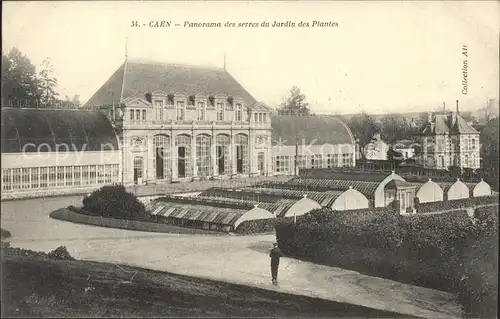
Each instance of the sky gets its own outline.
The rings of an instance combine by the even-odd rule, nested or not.
[[[256,99],[276,108],[294,84],[298,86],[315,112],[337,114],[365,111],[373,113],[427,111],[442,107],[443,103],[454,109],[456,100],[460,101],[461,110],[474,110],[485,106],[487,98],[499,98],[499,3],[495,1],[427,1],[421,2],[399,1],[263,2],[185,2],[79,1],[75,2],[51,1],[3,2],[2,19],[2,49],[4,54],[14,47],[20,49],[38,68],[45,58],[50,58],[55,70],[61,96],[79,94],[82,102],[87,101],[125,60],[125,45],[130,58],[176,63],[222,67],[226,55],[226,68]],[[259,27],[223,27],[219,28],[183,27],[186,22],[258,22]],[[262,21],[296,22],[296,27],[260,27]],[[171,21],[172,27],[160,28],[148,27],[150,21]],[[312,21],[336,22],[338,27],[311,27]],[[463,94],[463,74],[464,58],[467,65],[467,95]],[[310,27],[298,27],[300,21],[309,22]],[[468,57],[462,55],[462,46],[467,46]],[[137,21],[142,27],[131,27],[133,21]]]

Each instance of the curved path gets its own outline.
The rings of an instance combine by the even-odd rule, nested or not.
[[[82,225],[51,219],[47,214],[58,208],[70,205],[79,205],[80,196],[2,202],[1,227],[7,229],[13,235],[9,240],[13,247],[17,247],[48,252],[63,244],[75,258],[124,264],[235,283],[288,293],[313,297],[360,305],[377,309],[428,318],[460,318],[460,311],[455,298],[452,294],[361,274],[357,272],[305,262],[287,258],[283,258],[280,265],[279,286],[273,286],[270,282],[268,250],[275,239],[274,235],[236,236],[218,236],[150,233],[105,228]]]

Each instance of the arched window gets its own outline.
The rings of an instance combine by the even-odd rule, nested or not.
[[[191,136],[183,134],[176,137],[176,143],[177,157],[178,177],[183,178],[192,176],[191,161]]]
[[[166,135],[161,134],[153,136],[153,147],[154,151],[153,160],[153,165],[155,172],[156,179],[168,179],[171,175],[170,162],[171,158],[170,153],[170,137]]]
[[[230,136],[223,134],[219,134],[216,138],[216,164],[218,167],[218,174],[223,175],[230,174],[231,172],[230,144]]]
[[[207,135],[198,135],[196,138],[196,159],[197,163],[196,163],[198,171],[198,176],[203,177],[208,177],[212,175],[211,166],[211,136]]]
[[[242,174],[248,174],[248,136],[244,134],[237,134],[235,137],[235,142],[236,152],[235,150],[236,158],[236,169],[237,173]]]

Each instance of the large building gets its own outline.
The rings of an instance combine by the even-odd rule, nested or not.
[[[118,69],[87,102],[86,106],[104,112],[114,126],[122,146],[123,184],[130,184],[185,181],[209,178],[224,178],[244,176],[271,175],[271,125],[268,107],[257,101],[225,70],[212,68],[134,61],[126,61]]]
[[[118,139],[110,123],[102,113],[93,111],[41,109],[2,108],[1,160],[2,170],[2,198],[51,195],[56,193],[61,194],[75,189],[90,190],[103,185],[121,182],[121,156]]]
[[[272,115],[271,120],[273,145],[272,150],[272,169],[275,175],[294,175],[298,174],[300,169],[319,168],[352,167],[356,165],[356,143],[352,133],[348,126],[340,120],[331,116],[321,116],[317,115],[309,116],[279,115]]]
[[[429,113],[427,122],[419,132],[419,139],[422,151],[417,160],[418,164],[426,168],[447,169],[451,166],[465,168],[475,169],[480,168],[480,144],[479,139],[480,133],[465,121],[460,115],[457,102],[457,110],[451,113],[435,114]]]

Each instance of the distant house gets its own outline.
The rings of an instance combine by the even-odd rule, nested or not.
[[[387,160],[388,158],[388,152],[390,148],[388,144],[383,141],[379,133],[376,133],[368,144],[364,146],[364,150],[365,158],[369,160]]]
[[[457,102],[457,111],[450,114],[435,114],[429,113],[428,120],[418,133],[422,151],[418,158],[418,163],[424,167],[428,168],[447,169],[452,166],[456,167],[476,169],[480,167],[480,145],[479,141],[480,133],[464,120],[460,115]]]

